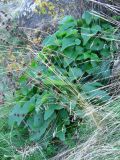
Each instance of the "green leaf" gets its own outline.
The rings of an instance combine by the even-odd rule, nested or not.
[[[94,60],[92,58],[91,62],[92,68],[91,69],[91,73],[95,74],[98,68],[99,62],[100,61]]]
[[[75,46],[77,47],[70,47],[64,50],[63,52],[66,57],[65,57],[67,60],[67,56],[69,60],[67,61],[72,61],[70,63],[74,61],[75,61],[76,58],[83,52],[83,48],[79,46]]]
[[[92,68],[92,66],[90,62],[89,61],[83,64],[85,65],[82,66],[82,70],[83,70],[89,74],[91,74],[91,72],[90,72]]]
[[[23,109],[30,111],[29,112],[33,110],[35,106],[32,102],[31,104],[31,101],[27,101],[27,103],[26,101],[22,108]]]
[[[106,49],[102,49],[100,52],[100,54],[104,57],[108,57],[110,55],[110,51]]]
[[[82,42],[78,39],[75,39],[75,37],[66,37],[68,38],[63,38],[62,42],[62,46],[61,51],[63,51],[67,48],[75,45],[78,45]]]
[[[76,37],[78,34],[78,30],[76,29],[71,29],[71,28],[67,30],[66,33],[66,37],[67,37],[70,36],[68,37],[72,36]]]
[[[67,32],[62,30],[58,30],[55,34],[58,39],[60,39],[64,38],[67,34]]]
[[[78,56],[84,52],[84,48],[80,46],[76,46],[75,49],[75,54]]]
[[[62,25],[70,22],[74,22],[74,17],[70,16],[66,16],[58,23]]]
[[[104,42],[101,40],[97,38],[95,38],[92,42],[87,45],[88,46],[86,47],[92,51],[99,51],[103,49],[104,47]]]
[[[34,118],[34,122],[33,120],[34,124],[35,128],[36,128],[40,127],[43,123],[44,121],[43,112],[42,111],[38,113],[35,113]]]
[[[106,60],[108,61],[102,61],[102,63],[100,67],[100,72],[102,76],[102,77],[106,78],[110,77],[111,73],[111,68],[110,70],[111,64],[111,60]]]
[[[79,68],[75,67],[73,68],[69,68],[69,76],[71,81],[72,81],[82,76],[83,74],[82,70]]]
[[[14,125],[15,121],[16,122],[18,126],[19,126],[25,117],[29,112],[33,111],[33,110],[35,107],[35,96],[33,96],[30,100],[25,102],[23,106],[22,106],[18,104],[17,103],[10,114],[9,119],[9,123],[11,126]]]
[[[59,126],[57,131],[56,136],[57,137],[62,141],[65,141],[65,139],[66,127],[63,125],[59,125],[58,123],[58,127]]]
[[[90,39],[92,35],[91,34],[90,28],[81,28],[81,34],[83,41],[83,45],[87,45],[86,44]]]
[[[56,119],[56,114],[54,113],[50,118],[43,122],[39,129],[38,129],[31,133],[30,138],[31,141],[35,141],[40,140],[40,139],[45,133],[47,129],[48,129],[51,122]]]
[[[29,114],[29,108],[27,107],[28,108],[24,107],[25,108],[21,107],[18,103],[13,109],[9,116],[9,125],[12,126],[16,123],[17,123],[18,127],[24,119],[27,114],[28,112]]]
[[[90,96],[90,98],[94,99],[95,98],[96,98],[104,102],[104,101],[108,101],[110,98],[110,97],[106,91],[102,90],[97,90],[93,92]]]
[[[94,53],[91,53],[91,60],[98,61],[99,59],[98,55]]]
[[[85,52],[78,57],[77,60],[84,60],[88,59],[93,60],[99,60],[99,56],[98,58],[97,54],[89,52],[91,51],[86,51],[88,52]]]
[[[43,41],[42,45],[45,46],[49,47],[50,46],[59,46],[59,44],[60,46],[59,41],[55,35],[51,35],[49,36]]]
[[[51,116],[54,112],[55,110],[59,110],[63,108],[62,106],[55,104],[57,105],[52,104],[54,105],[49,105],[45,111],[44,116],[44,120],[46,120],[51,117]]]
[[[71,46],[74,46],[75,45],[75,41],[74,37],[69,37],[71,38],[64,38],[62,41],[62,46],[61,51],[63,51],[67,48]]]
[[[60,21],[59,25],[60,23],[60,27],[59,28],[63,30],[67,30],[69,28],[73,28],[77,25],[77,21],[73,18],[75,17],[69,16],[65,16],[67,17],[64,17],[62,21]]]
[[[67,84],[63,78],[63,77],[60,78],[56,76],[53,76],[49,77],[47,79],[47,76],[44,80],[43,78],[43,81],[45,85],[49,85],[56,86],[54,85],[61,86],[66,86]]]
[[[64,57],[64,68],[65,68],[71,64],[74,60],[73,59]]]
[[[30,116],[27,121],[27,124],[33,132],[35,130],[39,130],[39,129],[44,122],[44,115],[42,110],[41,112],[37,113],[36,112],[32,115],[34,116]]]
[[[91,58],[91,53],[92,52],[88,51],[84,53],[83,54],[84,60],[89,59],[87,58]]]
[[[83,13],[85,14],[82,15],[82,20],[83,18],[88,25],[92,22],[92,14],[91,16],[90,12],[87,11]]]
[[[80,45],[81,41],[82,40],[76,39],[75,42],[76,45]]]
[[[70,47],[64,50],[64,55],[67,57],[64,57],[64,66],[65,68],[70,65],[74,60],[75,62],[75,60],[79,55],[83,53],[84,49],[82,47],[78,46],[76,46],[75,49]]]
[[[45,110],[44,119],[45,120],[46,120],[51,117],[51,116],[54,112],[54,110],[49,107],[49,108]]]
[[[50,97],[51,99],[52,94],[47,92],[48,91],[45,91],[41,94],[43,95],[37,95],[36,106],[36,111],[38,112],[40,110],[41,106],[42,105],[47,102]]]
[[[67,110],[65,109],[61,109],[58,114],[59,114],[60,118],[64,123],[65,125],[69,125],[70,123],[69,114]]]
[[[104,46],[102,50],[101,49],[100,54],[104,57],[109,57],[110,55],[110,47],[106,44],[104,44]]]
[[[91,28],[91,33],[93,34],[97,34],[97,33],[102,31],[101,26],[97,25],[93,25]]]
[[[63,30],[61,29],[56,32],[55,34],[57,38],[61,39],[65,37],[68,37],[72,36],[77,37],[78,33],[78,30],[77,29],[73,29],[69,28],[71,29]]]
[[[103,23],[101,24],[103,29],[106,30],[110,29],[112,27],[110,23]]]

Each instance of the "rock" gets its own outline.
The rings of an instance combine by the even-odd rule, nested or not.
[[[63,15],[72,15],[76,17],[79,17],[81,14],[81,5],[82,1],[80,0],[51,0],[41,1],[41,2],[37,0],[24,0],[22,6],[22,7],[20,11],[19,18],[20,26],[26,27],[29,28],[36,28],[44,25],[45,24],[54,23],[60,19]]]

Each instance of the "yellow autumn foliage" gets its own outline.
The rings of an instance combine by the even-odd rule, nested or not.
[[[45,14],[50,13],[51,14],[55,14],[55,5],[51,2],[47,2],[43,1],[42,3],[42,0],[35,0],[35,3],[40,10],[40,12],[36,9],[34,10],[37,12],[42,13],[40,14]]]

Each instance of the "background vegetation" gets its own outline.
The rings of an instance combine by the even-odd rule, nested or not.
[[[0,156],[2,160],[13,159],[25,159],[29,160],[36,159],[82,159],[120,159],[120,146],[119,139],[120,135],[119,118],[119,89],[118,91],[119,81],[115,77],[119,78],[119,74],[113,74],[115,69],[114,68],[117,62],[116,57],[118,57],[119,47],[119,29],[118,25],[119,21],[119,16],[112,15],[108,23],[105,19],[106,15],[101,15],[100,8],[98,8],[99,12],[91,11],[84,12],[81,18],[75,18],[71,16],[65,16],[62,19],[52,33],[44,39],[44,37],[39,37],[40,32],[35,38],[30,39],[28,34],[16,23],[16,19],[12,19],[7,13],[1,12],[1,38],[0,50],[1,54],[1,67],[0,106],[1,110],[0,117]],[[109,3],[108,10],[112,7]],[[98,2],[94,1],[95,5]]]

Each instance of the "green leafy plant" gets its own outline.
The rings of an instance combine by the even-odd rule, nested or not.
[[[68,139],[74,139],[74,135],[75,133],[79,134],[78,129],[81,121],[86,121],[85,115],[87,103],[85,99],[87,96],[92,104],[101,103],[103,103],[111,98],[106,91],[102,89],[106,81],[105,77],[107,78],[110,74],[111,60],[110,62],[111,56],[110,52],[114,53],[118,50],[114,43],[111,39],[111,31],[114,31],[115,28],[107,22],[92,15],[88,12],[85,12],[81,19],[76,20],[71,16],[66,16],[59,24],[58,30],[54,34],[47,37],[43,42],[43,49],[37,55],[25,72],[19,79],[19,87],[20,89],[16,91],[16,95],[14,100],[16,104],[13,108],[10,114],[9,119],[9,124],[16,129],[19,127],[25,129],[25,133],[29,135],[31,141],[40,141],[41,145],[47,147],[49,143],[57,141],[62,142],[67,145]],[[108,67],[105,72],[102,66],[106,66],[106,62],[101,60],[106,59],[109,63]],[[103,77],[103,80],[97,81],[99,77]],[[111,47],[111,45],[115,48]]]

